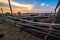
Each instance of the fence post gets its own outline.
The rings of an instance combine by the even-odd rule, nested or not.
[[[13,12],[12,12],[11,1],[9,0],[8,0],[10,9],[11,13],[11,16]]]
[[[47,39],[49,35],[52,31],[53,27],[53,25],[49,25],[49,30],[44,39],[44,40],[48,40]]]

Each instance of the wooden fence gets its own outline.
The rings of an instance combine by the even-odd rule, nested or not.
[[[22,19],[16,18],[18,17],[13,17],[9,16],[8,18],[7,16],[5,21],[12,25],[12,24],[16,27],[20,29],[21,31],[25,31],[26,32],[34,35],[38,37],[44,39],[42,40],[47,40],[49,36],[56,38],[58,38],[60,40],[60,24],[50,23],[43,23],[30,21]]]

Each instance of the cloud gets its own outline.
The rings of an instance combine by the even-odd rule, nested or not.
[[[34,4],[23,4],[16,2],[12,0],[11,0],[12,8],[17,10],[18,8],[20,12],[20,10],[21,8],[23,12],[23,10],[29,13],[46,13],[47,11],[47,13],[51,12],[52,8],[51,10],[45,9],[41,10],[43,9],[38,10],[40,9],[32,9],[34,8]],[[8,5],[8,0],[0,0],[0,7],[5,8],[5,9],[10,7]],[[46,6],[47,7],[51,5],[45,3],[41,3],[40,6],[45,7]]]
[[[50,10],[46,9],[34,9],[26,12],[31,13],[51,13],[51,8]],[[52,10],[52,12],[53,12],[53,11]]]
[[[34,5],[32,4],[23,4],[12,1],[11,2],[11,3],[13,6],[24,7],[28,9],[32,9]]]
[[[41,3],[40,6],[45,6],[45,3]]]
[[[15,8],[25,9],[29,10],[33,9],[34,5],[32,4],[23,4],[16,2],[12,0],[10,0],[11,2],[12,7]],[[4,7],[9,7],[8,0],[0,0],[0,8],[1,6]]]
[[[45,7],[51,6],[50,5],[45,3],[41,3],[40,6]]]

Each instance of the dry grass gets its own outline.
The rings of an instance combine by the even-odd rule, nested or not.
[[[0,34],[4,34],[5,35],[1,38],[0,39],[1,40],[41,40],[36,37],[32,35],[22,31],[23,32],[19,32],[19,29],[14,27],[15,26],[8,25],[8,22],[7,24],[5,23],[4,22],[5,18],[1,18],[0,16]]]
[[[0,34],[4,34],[5,35],[1,38],[0,39],[1,40],[41,40],[32,35],[28,34],[24,32],[19,32],[19,29],[11,26],[7,24],[1,24],[0,22]]]

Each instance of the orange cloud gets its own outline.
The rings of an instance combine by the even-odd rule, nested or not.
[[[47,13],[51,12],[52,8],[51,10],[46,9],[40,10],[42,9],[32,9],[34,8],[34,4],[23,4],[15,2],[12,0],[11,0],[12,10],[13,8],[13,13],[21,12],[22,13]],[[8,0],[0,0],[1,6],[0,4],[0,8],[3,8],[4,14],[6,12],[10,12],[8,4]],[[42,3],[41,6],[46,6],[44,5],[48,6],[50,5]],[[3,6],[3,4],[4,4],[4,5]]]
[[[19,8],[29,10],[33,9],[33,6],[35,5],[31,4],[23,4],[15,2],[12,0],[10,0],[11,2],[12,7],[15,8]],[[1,5],[0,6],[3,5],[1,6],[7,7],[5,6],[9,6],[8,1],[9,0],[0,0]]]
[[[33,4],[22,4],[15,2],[12,0],[10,0],[11,2],[13,13],[21,12],[22,13],[26,13],[28,9],[29,10],[32,10],[34,6]],[[9,0],[0,0],[0,8],[3,8],[3,12],[6,13],[6,12],[10,12],[8,1]]]

